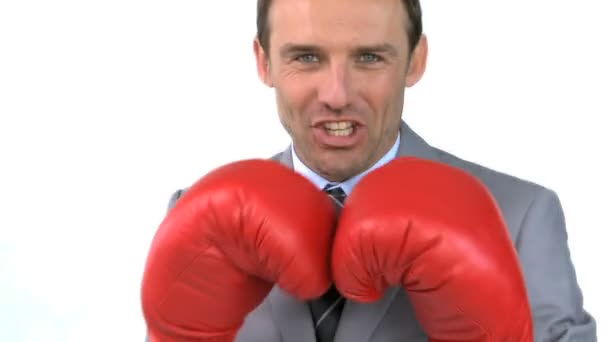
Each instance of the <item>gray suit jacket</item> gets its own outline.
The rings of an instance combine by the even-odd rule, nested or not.
[[[535,341],[592,342],[597,340],[595,320],[583,309],[583,300],[569,252],[564,216],[558,197],[553,191],[532,183],[512,177],[466,161],[431,146],[402,122],[401,129],[401,142],[397,156],[414,156],[444,163],[465,170],[482,181],[494,196],[500,208],[519,256],[533,313]],[[378,301],[372,304],[346,303],[335,339],[336,342],[422,342],[428,339],[416,320],[406,294],[400,288],[392,288]],[[261,304],[249,314],[237,337],[237,342],[315,342],[314,331],[308,306],[275,287]],[[293,167],[291,151],[287,149],[271,158],[289,167]],[[171,198],[169,206],[172,207],[182,191],[177,191]]]

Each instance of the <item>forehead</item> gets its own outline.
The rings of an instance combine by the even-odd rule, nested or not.
[[[377,43],[387,41],[407,43],[407,16],[401,0],[274,0],[270,9],[268,20],[271,44],[289,42],[315,44],[330,44],[334,43],[355,44]]]

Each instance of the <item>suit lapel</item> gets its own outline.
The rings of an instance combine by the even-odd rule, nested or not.
[[[277,286],[275,286],[269,295],[270,306],[273,318],[280,333],[283,341],[296,342],[308,342],[315,341],[315,335],[311,316],[308,305],[304,302],[299,301],[295,298],[286,293]]]
[[[385,293],[383,297],[376,302],[364,304],[350,301],[346,303],[336,335],[335,342],[368,341],[371,337],[373,332],[379,324],[393,301],[400,288],[390,288]],[[314,341],[314,331],[310,312],[306,303],[300,302],[275,287],[270,295],[273,315],[278,328],[281,332],[284,341]],[[402,120],[400,128],[401,141],[396,157],[405,157],[409,156],[432,160],[438,158],[437,152],[412,130]],[[290,168],[293,168],[293,160],[291,154],[291,147],[271,158]]]
[[[368,341],[371,337],[374,330],[378,326],[400,288],[390,288],[385,293],[378,301],[371,303],[359,303],[351,301],[346,302],[335,337],[335,342]]]

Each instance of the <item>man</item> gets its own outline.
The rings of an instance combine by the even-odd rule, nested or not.
[[[418,83],[426,69],[427,41],[422,32],[420,3],[415,0],[258,0],[258,35],[253,45],[260,79],[275,90],[280,120],[294,142],[270,162],[244,161],[216,169],[186,191],[178,191],[171,200],[169,213],[155,237],[144,276],[143,301],[149,332],[159,340],[172,340],[263,341],[452,341],[477,340],[596,341],[595,321],[582,307],[582,297],[569,254],[563,215],[557,195],[549,189],[467,162],[427,144],[401,120],[405,89]],[[414,224],[399,225],[405,212],[415,212],[405,220]],[[333,214],[332,200],[338,205],[338,216]]]

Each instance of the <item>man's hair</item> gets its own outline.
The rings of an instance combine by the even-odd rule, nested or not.
[[[410,52],[415,48],[422,34],[422,14],[419,0],[402,0],[403,5],[408,17],[409,21],[406,28],[408,36]],[[257,7],[257,37],[262,47],[266,51],[268,51],[269,43],[270,28],[268,22],[268,15],[272,0],[258,0]]]

